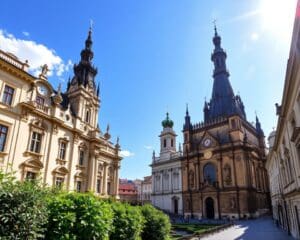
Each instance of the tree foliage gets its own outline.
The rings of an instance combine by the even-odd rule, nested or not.
[[[141,209],[143,216],[145,220],[145,225],[143,229],[142,235],[142,239],[145,240],[167,240],[171,238],[169,238],[171,227],[171,225],[168,217],[162,212],[154,208],[153,206],[149,205],[144,205]]]
[[[114,229],[110,236],[110,240],[140,240],[141,238],[141,233],[143,228],[143,224],[144,220],[139,207],[134,207],[127,204],[115,203],[111,206],[114,212],[114,216],[113,223]]]
[[[0,239],[36,239],[43,238],[44,227],[47,222],[47,211],[45,201],[47,190],[42,188],[37,181],[23,181],[25,182],[16,181],[12,174],[5,174],[0,171]]]
[[[47,228],[46,237],[48,239],[98,239],[105,240],[109,239],[109,234],[112,230],[113,213],[109,204],[104,201],[101,201],[91,194],[89,193],[84,194],[76,193],[71,193],[67,194],[62,194],[49,198],[48,202],[49,216],[49,220]]]

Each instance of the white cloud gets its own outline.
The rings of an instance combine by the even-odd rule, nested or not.
[[[259,38],[259,34],[255,32],[250,35],[252,36],[250,36],[252,41],[257,41]]]
[[[147,145],[145,145],[144,148],[149,150],[153,149],[153,146]]]
[[[61,76],[64,72],[69,70],[72,63],[69,59],[66,65],[63,60],[57,55],[55,51],[42,44],[37,43],[33,41],[21,39],[16,38],[15,36],[0,29],[0,49],[11,53],[17,56],[22,61],[29,60],[30,69],[29,67],[30,72],[37,76],[41,71],[41,65],[47,64],[49,69],[48,76],[52,76],[53,75],[57,76]],[[29,34],[28,32],[23,32],[24,35]]]
[[[26,31],[23,31],[22,34],[27,37],[31,36],[30,35],[30,33]]]
[[[131,152],[128,150],[123,150],[120,152],[120,156],[123,157],[131,157],[135,155],[135,154]]]

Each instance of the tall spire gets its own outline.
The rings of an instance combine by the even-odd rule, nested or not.
[[[185,122],[183,128],[184,132],[186,130],[190,130],[191,128],[191,124],[189,112],[188,108],[188,104],[186,104],[186,111]]]
[[[96,95],[96,90],[95,77],[97,74],[97,68],[96,68],[92,65],[92,61],[94,54],[92,50],[92,30],[90,26],[88,33],[87,39],[85,41],[85,47],[81,52],[81,59],[79,63],[74,65],[74,73],[75,75],[72,81],[72,85],[74,81],[79,85],[83,85],[85,87],[89,86],[89,88],[93,88]]]
[[[221,46],[221,38],[217,31],[216,25],[214,25],[214,34],[213,39],[214,49],[212,54],[211,59],[214,64],[213,78],[214,78],[213,88],[212,95],[211,99],[209,103],[205,102],[204,107],[204,118],[206,122],[219,117],[225,117],[230,115],[237,114],[246,119],[245,113],[243,108],[243,104],[239,96],[235,96],[231,85],[229,79],[229,73],[226,67],[226,61],[227,55]]]

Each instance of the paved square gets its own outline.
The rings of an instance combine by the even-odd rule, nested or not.
[[[284,232],[281,228],[277,228],[270,217],[265,217],[253,220],[237,221],[235,226],[229,228],[221,232],[199,239],[204,240],[262,240],[292,240],[292,237],[288,236],[287,232]],[[192,240],[197,240],[200,238],[195,238]]]

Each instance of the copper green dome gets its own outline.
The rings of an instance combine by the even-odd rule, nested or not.
[[[169,119],[169,114],[167,111],[166,115],[166,119],[162,121],[162,126],[165,128],[169,127],[167,128],[172,128],[174,123],[173,122],[173,121]]]

